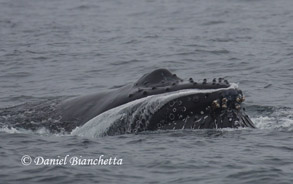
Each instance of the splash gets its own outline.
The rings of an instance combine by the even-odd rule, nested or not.
[[[293,110],[290,108],[275,108],[272,112],[268,114],[266,110],[264,115],[260,114],[256,117],[252,118],[252,119],[255,124],[257,128],[262,129],[272,129],[288,131],[293,131]]]
[[[11,134],[32,134],[45,135],[49,135],[51,134],[50,130],[49,130],[44,127],[38,129],[33,131],[34,130],[30,130],[21,128],[17,128],[5,126],[4,126],[0,128],[0,132],[3,132]]]

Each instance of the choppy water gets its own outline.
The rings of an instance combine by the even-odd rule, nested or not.
[[[289,0],[210,0],[162,1],[145,0],[101,1],[55,0],[51,1],[39,0],[0,0],[0,108],[52,98],[90,94],[135,81],[143,74],[157,68],[167,68],[181,77],[201,80],[205,78],[224,77],[233,82],[237,82],[245,94],[247,110],[259,129],[178,131],[163,131],[148,133],[97,138],[51,134],[43,130],[36,132],[3,128],[0,132],[1,141],[0,146],[0,183],[89,183],[93,182],[110,183],[293,183],[293,97],[292,93],[293,85],[292,63],[293,51],[293,1]],[[46,158],[63,157],[67,155],[94,158],[101,156],[123,158],[123,165],[117,166],[22,166],[20,159],[25,154],[33,157],[42,156]]]

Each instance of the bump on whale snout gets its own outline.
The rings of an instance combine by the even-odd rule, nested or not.
[[[135,86],[142,87],[147,87],[151,86],[154,87],[173,86],[177,83],[183,80],[176,76],[176,74],[172,74],[171,72],[166,69],[158,69],[144,75],[136,82]]]

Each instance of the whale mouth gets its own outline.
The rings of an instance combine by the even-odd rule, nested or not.
[[[242,103],[245,99],[242,93],[242,91],[236,88],[232,88],[228,89],[217,90],[209,93],[201,92],[187,95],[179,97],[175,99],[171,100],[160,108],[152,117],[150,122],[154,122],[148,126],[150,130],[162,129],[164,130],[171,129],[206,129],[229,128],[236,128],[245,127],[256,128],[252,122],[245,112],[244,113],[245,109],[241,107]]]
[[[241,107],[241,103],[244,101],[244,97],[236,84],[230,84],[230,86],[226,88],[212,89],[187,89],[148,96],[144,98],[138,99],[109,110],[97,116],[90,120],[82,126],[72,131],[72,135],[77,135],[95,137],[110,135],[116,135],[146,131],[178,129],[194,129],[227,128],[250,127],[254,128],[254,125]]]

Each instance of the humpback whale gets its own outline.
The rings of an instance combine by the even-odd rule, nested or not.
[[[60,132],[60,131],[71,132],[78,127],[88,126],[88,130],[94,125],[103,127],[99,135],[113,135],[146,131],[177,129],[202,129],[233,128],[246,127],[255,128],[253,123],[245,112],[242,103],[245,99],[243,94],[236,84],[230,83],[222,78],[214,79],[210,82],[205,79],[201,82],[195,82],[192,77],[185,81],[166,69],[158,69],[144,75],[134,83],[104,92],[62,100],[55,100],[45,103],[34,105],[19,106],[13,110],[8,108],[0,112],[0,118],[8,114],[12,117],[20,111],[25,114],[22,118],[21,123],[17,123],[11,126],[32,129],[39,128],[43,126],[50,130]],[[113,119],[114,113],[121,114]]]

